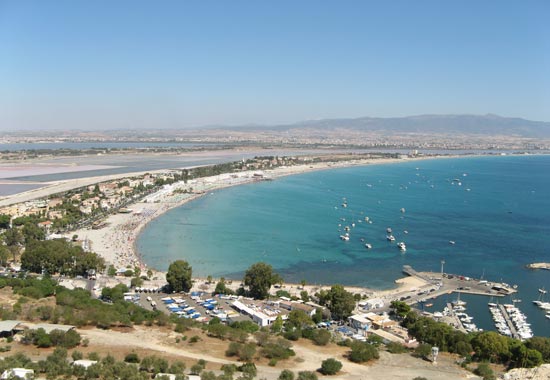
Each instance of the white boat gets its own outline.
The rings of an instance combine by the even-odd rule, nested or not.
[[[455,245],[455,241],[450,240],[449,243],[449,244],[454,245]]]
[[[542,294],[546,294],[547,292],[544,288],[541,288],[537,290]]]
[[[366,243],[365,246],[367,249],[371,249],[372,247],[372,245],[368,243]]]
[[[387,233],[390,234],[392,233],[392,228],[390,227],[389,226],[386,230]]]
[[[392,242],[395,241],[395,237],[392,235],[387,235],[386,238],[387,240]]]
[[[450,303],[454,306],[465,306],[467,304],[466,302],[461,300],[460,297],[460,293],[458,293],[458,298]]]
[[[405,213],[406,209],[405,211],[405,208],[402,208],[400,209],[401,213]]]
[[[341,240],[345,241],[349,241],[350,237],[349,239],[349,236],[344,235],[340,235]]]
[[[545,315],[546,317],[546,318],[550,319],[550,313]]]
[[[406,251],[406,246],[404,242],[399,242],[397,245],[401,251],[404,251],[402,252]]]

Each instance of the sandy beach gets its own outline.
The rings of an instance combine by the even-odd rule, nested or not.
[[[89,228],[78,230],[70,233],[69,235],[77,234],[80,240],[85,240],[91,250],[100,255],[109,263],[115,265],[116,268],[122,268],[140,266],[143,270],[147,267],[141,260],[135,246],[135,241],[141,230],[151,221],[171,209],[182,205],[212,191],[224,188],[259,181],[252,171],[235,174],[224,174],[192,180],[185,184],[181,182],[148,196],[142,201],[132,204],[129,208],[134,212],[123,214],[116,214],[109,216],[106,220],[106,226],[96,230]],[[322,170],[361,165],[391,163],[404,161],[396,159],[366,159],[364,160],[350,161],[335,163],[319,163],[308,165],[299,165],[263,171],[264,178],[274,179],[284,176],[298,174],[316,170]],[[192,193],[181,194],[183,190],[192,191]]]
[[[141,259],[135,245],[136,239],[143,228],[151,221],[171,209],[182,205],[215,190],[253,182],[259,180],[253,176],[254,172],[246,172],[231,175],[227,174],[202,178],[190,181],[186,184],[181,182],[153,194],[143,200],[130,206],[132,213],[111,215],[106,221],[106,226],[100,229],[81,229],[69,234],[77,234],[80,240],[85,240],[89,249],[102,256],[108,264],[112,264],[118,269],[139,267],[144,271],[150,269],[155,272],[154,268],[149,268]],[[360,160],[334,163],[319,163],[278,168],[262,172],[265,178],[274,179],[284,176],[298,174],[312,171],[373,164],[386,164],[404,161],[400,159],[364,159]],[[425,283],[413,278],[406,278],[397,281],[398,288],[387,291],[377,291],[364,288],[346,287],[349,291],[371,297],[387,297],[403,291],[422,287]],[[298,295],[302,289],[301,285],[295,284],[284,284],[285,290]],[[211,290],[205,279],[196,279],[196,290]],[[306,285],[305,290],[314,293],[322,288],[329,289],[329,285],[322,287]],[[182,193],[176,190],[190,190],[194,193]],[[164,278],[164,273],[158,273],[157,277]]]

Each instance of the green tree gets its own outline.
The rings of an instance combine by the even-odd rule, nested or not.
[[[313,325],[313,321],[305,311],[297,309],[291,311],[288,315],[285,325],[288,329],[302,329],[307,327]]]
[[[295,378],[295,376],[293,372],[287,369],[284,369],[279,375],[277,380],[294,380]]]
[[[0,214],[0,229],[9,229],[10,227],[11,216],[6,214]]]
[[[276,319],[272,324],[270,328],[273,333],[278,333],[282,331],[283,325],[283,321],[280,315],[279,314],[276,318]]]
[[[46,235],[44,230],[32,222],[28,222],[23,226],[22,231],[26,242],[27,242],[31,240],[44,240]]]
[[[249,287],[249,292],[251,296],[257,299],[265,299],[269,294],[271,286],[282,281],[281,277],[277,274],[273,272],[271,265],[261,262],[252,265],[245,273],[244,280],[244,284]]]
[[[495,362],[499,362],[510,357],[510,351],[508,342],[508,338],[504,337],[493,331],[479,333],[472,339],[471,343],[475,351],[475,355],[478,360]]]
[[[169,267],[166,275],[166,279],[168,283],[170,290],[176,292],[187,292],[191,289],[192,285],[192,269],[188,262],[183,260],[178,260],[171,263]]]
[[[215,289],[213,293],[214,295],[216,294],[231,295],[234,293],[231,289],[226,286],[226,283],[224,278],[221,278],[216,285]]]
[[[316,329],[318,330],[313,330],[312,337],[311,337],[313,341],[316,345],[323,346],[327,345],[330,341],[332,337],[332,335],[329,330],[321,329]]]
[[[390,305],[390,309],[391,309],[393,313],[401,318],[403,318],[411,311],[411,307],[409,305],[402,301],[392,301]]]
[[[321,365],[321,368],[319,372],[323,374],[324,375],[333,375],[337,373],[341,370],[342,366],[341,362],[333,358],[329,358],[329,359],[324,360]]]
[[[367,343],[363,342],[356,341],[351,344],[351,351],[349,354],[349,360],[356,363],[363,363],[369,361],[373,359],[378,359],[379,355],[378,350],[373,346]]]
[[[534,349],[540,352],[545,362],[550,362],[550,337],[533,337],[525,342],[526,347],[530,349]]]
[[[7,266],[7,265],[9,258],[11,252],[10,251],[6,246],[2,245],[0,245],[0,266]]]
[[[332,317],[338,320],[343,320],[350,316],[354,309],[356,304],[353,294],[345,290],[345,288],[341,285],[335,285],[327,292],[320,292],[320,298],[321,302],[330,310]]]
[[[109,265],[107,272],[108,276],[113,277],[116,275],[117,271],[115,267],[111,264],[112,265]]]

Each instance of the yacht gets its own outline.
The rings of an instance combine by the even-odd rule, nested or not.
[[[404,242],[399,242],[397,245],[401,251],[404,251],[402,252],[406,251],[406,246]]]
[[[395,241],[395,237],[394,236],[390,234],[391,235],[388,235],[386,236],[387,240],[391,242]]]
[[[345,241],[349,241],[349,239],[350,239],[348,234],[344,234],[346,235],[340,235],[341,240]]]
[[[367,249],[371,249],[372,247],[372,245],[368,243],[366,243],[365,246]]]
[[[392,228],[390,227],[389,226],[386,230],[387,233],[390,234],[392,233]]]

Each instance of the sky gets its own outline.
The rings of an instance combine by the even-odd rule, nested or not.
[[[550,122],[550,1],[465,0],[461,1],[355,1],[351,0],[203,1],[74,0],[66,1],[0,0],[0,130],[80,129],[85,130],[183,128],[218,125],[279,124],[313,119],[359,117],[394,117],[423,114],[496,114]]]

